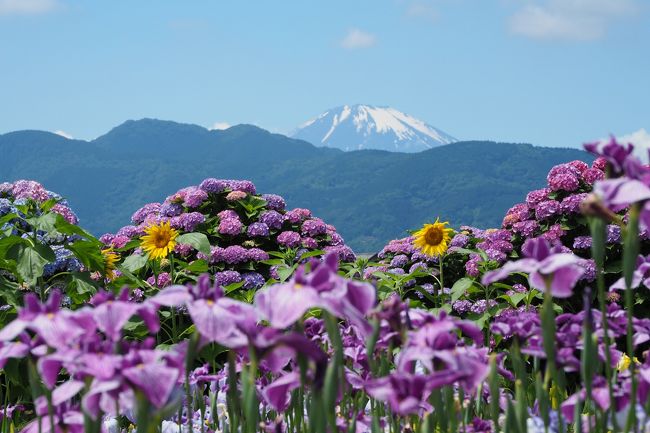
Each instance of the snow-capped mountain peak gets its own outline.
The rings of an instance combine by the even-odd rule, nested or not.
[[[451,143],[458,140],[438,129],[431,126],[424,122],[390,107],[378,107],[366,105],[345,105],[327,111],[301,125],[291,136],[308,141],[318,146],[336,147],[345,150],[376,149],[403,152],[419,152],[439,145]]]

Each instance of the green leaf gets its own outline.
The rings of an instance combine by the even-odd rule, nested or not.
[[[207,261],[203,259],[199,259],[194,261],[183,268],[184,272],[197,273],[203,273],[208,271],[208,265]]]
[[[245,281],[241,281],[239,282],[230,284],[224,287],[224,292],[226,295],[229,294],[238,289],[244,285]]]
[[[455,282],[451,289],[452,298],[452,302],[454,302],[460,298],[469,288],[473,286],[474,280],[470,278],[465,277],[460,279]]]
[[[312,250],[314,251],[307,252],[301,255],[300,258],[301,260],[313,257],[320,256],[325,254],[325,251],[323,250]]]
[[[17,295],[19,293],[20,287],[18,283],[11,281],[0,275],[0,294],[4,299],[6,303],[16,308],[20,307],[21,303]]]
[[[142,255],[134,254],[129,256],[122,262],[121,267],[125,269],[130,272],[135,272],[145,266],[147,262],[147,257]]]
[[[56,198],[52,198],[40,204],[40,207],[43,212],[47,212],[51,210],[58,202]]]
[[[85,230],[78,226],[70,223],[64,219],[61,215],[55,214],[56,218],[55,228],[59,232],[63,234],[71,235],[75,234],[81,236],[87,241],[95,244],[101,247],[102,243],[91,234]]]
[[[20,277],[25,281],[32,285],[35,283],[38,278],[42,276],[45,265],[56,260],[56,256],[50,247],[39,243],[32,245],[20,243],[14,245],[8,252],[8,257],[13,258],[16,262],[16,269]]]
[[[0,257],[8,255],[7,253],[14,245],[19,244],[30,245],[29,241],[19,236],[11,236],[4,238],[0,239]]]
[[[72,273],[66,292],[76,305],[82,304],[88,300],[97,290],[96,284],[87,273]]]
[[[103,255],[101,252],[100,244],[96,242],[88,240],[79,240],[67,246],[68,249],[73,252],[78,259],[83,263],[85,267],[94,271],[103,271],[105,260]]]
[[[206,235],[202,233],[187,233],[177,237],[175,242],[182,244],[188,244],[200,252],[209,256],[210,252],[210,244],[208,239]]]
[[[295,271],[296,267],[297,269],[297,264],[291,267],[279,268],[278,267],[277,271],[280,278],[280,281],[283,282],[287,280]]]
[[[50,233],[57,231],[55,225],[57,218],[58,214],[52,213],[46,213],[37,217],[26,218],[26,220],[31,226],[37,230],[41,230]]]
[[[0,226],[1,226],[10,221],[16,218],[20,218],[19,217],[17,214],[13,213],[10,213],[0,217]]]

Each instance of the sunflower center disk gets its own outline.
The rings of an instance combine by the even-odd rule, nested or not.
[[[170,240],[169,236],[165,233],[159,233],[155,236],[154,243],[157,248],[163,248],[167,246]]]
[[[430,245],[437,245],[441,242],[443,238],[443,234],[442,230],[439,229],[434,227],[426,231],[425,236],[426,243]]]

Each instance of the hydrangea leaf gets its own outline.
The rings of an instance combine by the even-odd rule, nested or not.
[[[198,251],[209,256],[210,252],[210,243],[206,235],[202,233],[192,232],[194,233],[188,233],[181,235],[176,238],[176,242],[179,244],[186,244],[190,245]]]
[[[138,254],[134,254],[127,257],[122,263],[121,268],[125,269],[130,272],[135,272],[145,266],[147,262],[147,257],[143,255]]]

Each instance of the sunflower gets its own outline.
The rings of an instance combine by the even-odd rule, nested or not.
[[[167,257],[173,250],[176,244],[175,240],[178,235],[178,232],[170,226],[169,222],[163,222],[158,225],[151,225],[145,229],[145,235],[141,237],[141,247],[148,253],[150,258],[154,260]]]
[[[426,224],[419,230],[413,234],[414,238],[414,246],[428,256],[439,256],[446,252],[448,248],[448,244],[450,240],[453,229],[446,227],[449,222],[440,222],[437,218],[434,224]]]
[[[115,277],[116,264],[119,259],[119,255],[111,248],[101,250],[104,260],[104,271],[105,277],[109,280],[113,280]]]

